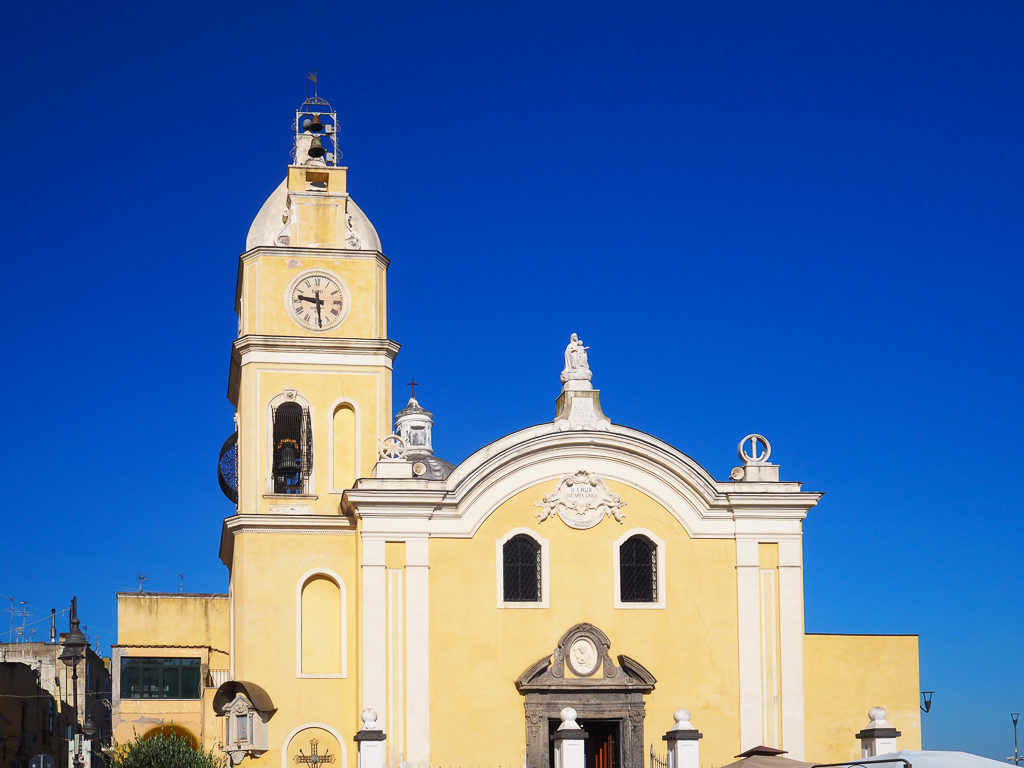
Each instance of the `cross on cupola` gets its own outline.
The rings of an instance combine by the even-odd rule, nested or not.
[[[415,399],[415,387],[421,385],[412,378],[407,384],[411,389],[411,397]]]
[[[310,745],[310,755],[305,755],[300,748],[299,754],[294,757],[295,764],[303,764],[315,766],[335,762],[335,756],[329,754],[329,750],[325,749],[324,755],[319,755],[318,750],[318,740],[311,738]]]

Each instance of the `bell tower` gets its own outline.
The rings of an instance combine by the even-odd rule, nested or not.
[[[390,433],[392,363],[399,346],[386,337],[386,272],[388,263],[373,225],[348,194],[347,168],[340,165],[338,115],[327,101],[314,94],[306,99],[295,113],[293,157],[285,179],[261,207],[248,233],[246,250],[240,258],[235,306],[238,316],[238,337],[232,347],[228,395],[236,408],[237,430],[237,501],[239,514],[272,513],[286,507],[289,513],[338,514],[340,496],[357,478],[371,475],[378,439]]]
[[[387,338],[386,274],[388,263],[373,225],[348,193],[348,169],[340,163],[338,115],[332,105],[313,92],[294,113],[292,157],[284,179],[264,203],[252,223],[239,262],[235,301],[239,329],[231,350],[228,396],[235,408],[236,433],[225,445],[220,461],[221,485],[237,509],[223,524],[219,555],[230,571],[230,679],[251,681],[271,692],[295,692],[272,718],[268,748],[271,761],[283,750],[288,762],[314,737],[334,755],[344,747],[330,732],[302,731],[304,740],[280,741],[289,732],[299,733],[306,723],[358,723],[359,711],[356,595],[360,594],[359,545],[356,520],[341,511],[342,494],[360,478],[372,476],[381,437],[391,434],[392,364],[400,346]]]

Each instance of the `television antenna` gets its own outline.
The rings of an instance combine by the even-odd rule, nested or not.
[[[143,585],[144,581],[148,580],[148,576],[140,573],[135,576],[138,581],[138,592],[143,592]]]

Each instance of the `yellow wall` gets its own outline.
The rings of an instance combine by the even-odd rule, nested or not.
[[[267,691],[278,710],[269,723],[269,743],[273,748],[258,761],[280,764],[280,744],[294,728],[308,721],[332,724],[348,738],[359,728],[356,595],[358,591],[356,540],[355,531],[334,534],[298,535],[263,533],[241,533],[236,535],[232,587],[235,614],[234,679],[255,681]],[[345,604],[346,676],[342,678],[333,657],[340,631],[332,625],[333,618],[309,623],[313,637],[300,637],[297,631],[298,611],[302,585],[307,583],[314,564],[327,564],[342,586]],[[334,663],[329,677],[299,677],[297,643],[303,646],[303,674],[309,674],[306,654],[312,654],[314,665]],[[317,581],[310,603],[330,612],[330,584]],[[299,745],[308,753],[308,737]]]
[[[885,707],[888,721],[902,733],[897,745],[902,749],[919,750],[921,746],[918,641],[917,635],[868,636],[858,635],[827,635],[807,634],[804,643],[806,735],[806,755],[809,760],[836,762],[860,757],[859,741],[854,736],[869,723],[868,710],[874,706]]]
[[[118,601],[118,645],[151,644],[158,638],[161,644],[174,645],[204,645],[227,650],[229,646],[228,600],[226,595],[210,595],[135,593],[121,593],[117,595]]]
[[[485,755],[490,763],[518,760],[525,749],[524,700],[513,683],[532,663],[553,651],[562,634],[577,622],[591,622],[610,637],[612,658],[623,653],[642,663],[659,681],[647,699],[644,754],[652,743],[663,753],[662,734],[672,726],[671,713],[679,707],[688,707],[705,736],[701,748],[709,761],[732,756],[739,741],[736,615],[735,541],[731,540],[691,540],[670,513],[639,491],[617,482],[606,484],[627,503],[623,525],[607,518],[591,530],[574,530],[555,517],[539,524],[534,503],[554,488],[550,481],[521,492],[501,505],[481,526],[472,540],[430,539],[431,758],[437,764],[457,764],[470,756]],[[532,529],[550,542],[550,609],[497,609],[496,541],[518,526]],[[666,542],[666,609],[614,609],[613,542],[634,527],[644,527]],[[474,721],[502,726],[465,729],[465,712],[473,712]],[[453,620],[451,605],[459,605],[458,616],[472,617],[471,623]]]
[[[320,338],[386,338],[386,326],[381,299],[385,290],[386,261],[368,252],[364,255],[354,255],[299,253],[270,248],[252,250],[242,263],[241,322],[241,335],[251,334],[289,336],[310,336]],[[336,275],[347,289],[349,300],[348,314],[340,325],[325,332],[311,332],[292,322],[290,308],[286,304],[286,293],[292,278],[309,269],[326,270]]]

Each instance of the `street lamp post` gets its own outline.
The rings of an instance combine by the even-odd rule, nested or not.
[[[70,625],[69,632],[65,639],[63,650],[59,657],[61,661],[72,669],[72,689],[75,718],[73,730],[74,742],[74,764],[75,768],[84,764],[84,760],[81,750],[81,741],[79,737],[79,714],[77,690],[77,670],[78,662],[83,658],[88,647],[88,642],[79,627],[79,621],[77,617],[77,596],[72,598],[70,609]]]

